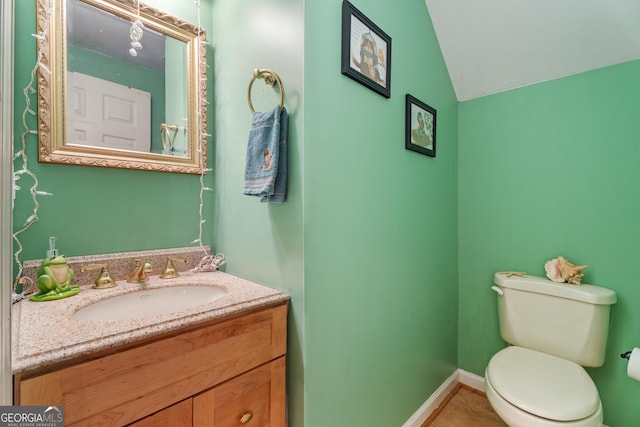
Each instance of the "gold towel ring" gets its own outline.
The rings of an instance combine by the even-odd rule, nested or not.
[[[283,108],[284,106],[285,93],[283,85],[279,76],[274,72],[268,69],[254,69],[253,74],[248,87],[248,102],[251,113],[256,113],[251,100],[251,91],[254,81],[258,78],[264,79],[266,84],[273,87],[277,80],[280,91],[281,97],[280,103],[280,107]]]

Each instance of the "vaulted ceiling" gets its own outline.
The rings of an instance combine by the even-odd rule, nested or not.
[[[515,88],[629,61],[640,59],[640,0],[425,0],[458,100],[463,101]]]

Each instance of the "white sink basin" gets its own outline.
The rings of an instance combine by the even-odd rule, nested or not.
[[[72,317],[78,320],[88,320],[105,321],[130,319],[168,314],[192,308],[209,303],[223,297],[226,293],[225,289],[213,286],[176,286],[172,287],[157,288],[134,292],[116,296],[96,302],[75,312]]]

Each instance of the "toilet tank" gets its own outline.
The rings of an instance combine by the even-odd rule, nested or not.
[[[617,299],[615,292],[609,289],[585,284],[577,285],[555,283],[545,278],[533,276],[521,277],[496,273],[494,279],[497,286],[492,288],[498,293],[498,309],[501,336],[508,343],[560,357],[587,367],[596,367],[603,365],[609,328],[611,306]]]

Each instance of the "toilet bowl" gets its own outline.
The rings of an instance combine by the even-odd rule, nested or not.
[[[603,412],[597,388],[582,366],[565,359],[517,346],[510,346],[496,353],[489,362],[485,374],[485,390],[489,401],[496,412],[510,427],[601,427],[603,419]]]

